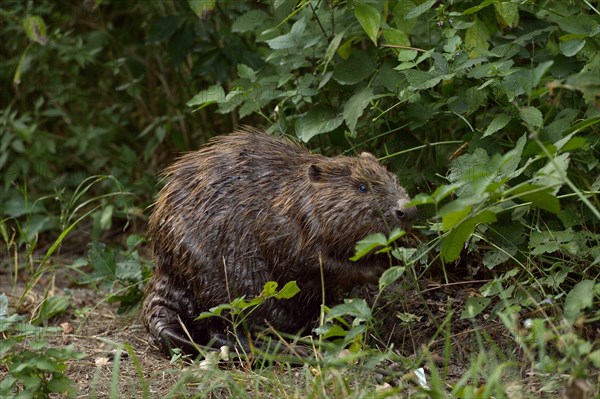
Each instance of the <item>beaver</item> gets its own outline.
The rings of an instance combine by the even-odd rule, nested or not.
[[[311,153],[303,146],[289,139],[276,137],[251,128],[243,128],[235,133],[214,138],[205,148],[186,154],[165,170],[166,184],[159,194],[149,221],[149,232],[155,264],[154,274],[148,286],[142,313],[143,322],[153,341],[166,355],[177,347],[188,353],[197,353],[196,343],[217,348],[231,343],[227,323],[219,317],[194,320],[202,312],[243,295],[248,299],[260,294],[265,282],[274,281],[281,287],[294,280],[301,291],[289,300],[268,299],[248,316],[246,334],[235,335],[236,341],[249,349],[248,332],[267,326],[293,335],[314,327],[322,303],[334,304],[339,292],[360,284],[374,282],[391,263],[387,256],[373,255],[354,262],[348,259],[355,253],[355,243],[371,233],[388,232],[395,227],[408,228],[416,216],[416,209],[405,205],[411,200],[405,189],[399,185],[396,176],[387,171],[372,154],[364,152],[355,157],[342,156],[330,157]]]

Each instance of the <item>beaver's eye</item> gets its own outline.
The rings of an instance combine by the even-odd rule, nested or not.
[[[358,190],[363,193],[364,193],[368,191],[368,188],[366,184],[362,183],[360,185],[359,183]]]

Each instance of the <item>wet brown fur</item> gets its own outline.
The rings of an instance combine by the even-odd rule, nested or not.
[[[151,239],[156,267],[148,288],[143,310],[144,325],[165,353],[171,344],[163,337],[166,330],[185,337],[179,320],[185,324],[193,339],[204,345],[227,328],[221,319],[215,318],[192,321],[202,311],[244,295],[248,298],[259,294],[266,281],[277,281],[281,287],[294,279],[302,291],[290,300],[269,300],[256,310],[247,321],[250,329],[268,325],[285,332],[294,333],[310,329],[318,315],[321,302],[333,304],[337,292],[365,282],[374,282],[390,262],[386,257],[371,257],[358,262],[348,261],[354,252],[355,243],[370,233],[388,232],[391,228],[409,224],[415,209],[407,208],[404,220],[399,219],[398,212],[410,198],[393,175],[385,170],[371,154],[364,153],[357,157],[338,156],[333,158],[312,154],[299,144],[248,128],[229,135],[215,138],[208,146],[183,156],[166,170],[167,183],[160,193],[150,219],[148,235]],[[321,267],[325,283],[325,298],[322,298]],[[360,184],[367,186],[367,192],[359,191]]]

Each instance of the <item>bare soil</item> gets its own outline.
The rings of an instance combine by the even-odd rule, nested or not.
[[[182,371],[189,367],[180,361],[173,364],[149,343],[147,334],[140,322],[137,311],[127,316],[116,315],[117,304],[106,303],[106,293],[87,287],[74,286],[68,276],[55,275],[53,279],[45,277],[28,293],[20,307],[16,306],[24,289],[27,276],[20,276],[15,287],[12,283],[12,277],[6,269],[0,268],[0,292],[9,296],[10,312],[31,315],[42,300],[44,291],[52,285],[52,295],[68,295],[72,301],[66,313],[52,319],[48,325],[62,327],[62,334],[47,337],[50,346],[72,345],[78,351],[87,355],[81,360],[69,362],[66,373],[75,383],[79,398],[98,397],[110,397],[114,376],[119,397],[129,398],[142,397],[145,390],[150,398],[165,397],[181,377]],[[499,342],[506,341],[502,337],[503,329],[494,323],[486,323],[485,327],[479,327],[472,321],[460,320],[457,309],[462,309],[464,303],[484,281],[459,281],[444,285],[439,277],[429,276],[419,282],[419,289],[409,289],[404,282],[389,288],[383,296],[377,299],[376,316],[379,334],[374,340],[375,344],[387,347],[392,344],[398,353],[409,358],[418,356],[426,348],[432,359],[446,370],[448,380],[458,379],[464,374],[474,350],[474,332],[485,329],[486,334]],[[376,287],[358,289],[352,293],[374,301]],[[400,319],[404,313],[418,317],[415,322],[407,324]],[[451,354],[448,358],[448,342],[443,339],[448,336],[448,330],[451,334]],[[129,345],[129,351],[117,352],[124,344]],[[7,370],[0,364],[0,380]],[[450,364],[443,364],[447,358],[451,359]]]

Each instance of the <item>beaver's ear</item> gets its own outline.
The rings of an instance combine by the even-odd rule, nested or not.
[[[308,174],[310,182],[314,182],[322,180],[322,176],[323,172],[321,168],[317,165],[312,163],[309,167]]]
[[[378,162],[377,158],[375,156],[368,152],[362,152],[360,155],[360,157],[366,160],[375,161],[373,162]]]

